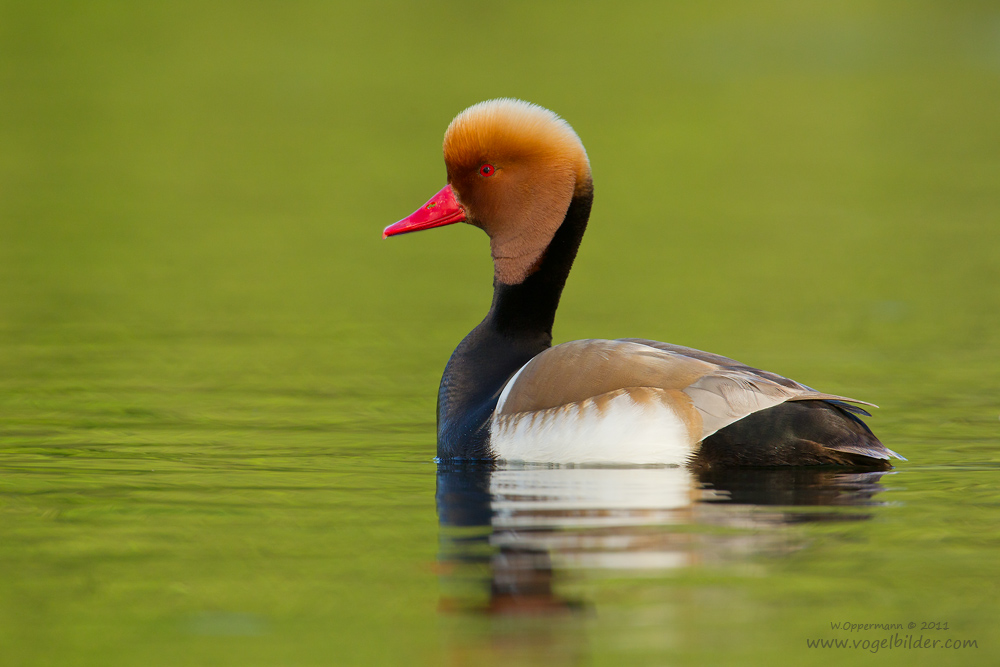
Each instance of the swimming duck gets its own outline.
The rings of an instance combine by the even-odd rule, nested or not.
[[[415,212],[384,230],[383,238],[463,222],[482,228],[489,237],[494,267],[494,295],[488,315],[460,343],[446,365],[437,397],[437,452],[439,459],[485,459],[562,464],[592,464],[813,465],[832,464],[886,467],[889,457],[903,458],[885,447],[858,416],[870,414],[851,403],[872,404],[818,391],[787,378],[717,355],[686,347],[643,339],[579,340],[552,346],[552,327],[560,296],[588,222],[593,196],[591,169],[585,147],[569,124],[548,109],[516,99],[496,99],[475,104],[455,117],[445,133],[443,147],[448,184]]]

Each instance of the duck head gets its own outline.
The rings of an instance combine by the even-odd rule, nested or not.
[[[484,230],[490,238],[496,280],[507,285],[519,284],[538,269],[546,249],[565,217],[573,197],[590,193],[592,186],[590,166],[585,149],[570,125],[549,110],[520,100],[498,99],[478,103],[460,113],[450,124],[445,134],[443,145],[448,184],[417,211],[383,230],[383,238],[465,221]]]

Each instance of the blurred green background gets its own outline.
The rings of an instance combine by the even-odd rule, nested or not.
[[[570,121],[588,148],[597,191],[591,225],[565,292],[555,338],[643,336],[706,349],[882,405],[871,425],[915,465],[996,464],[1000,408],[1000,6],[995,2],[799,1],[695,3],[0,2],[0,635],[4,664],[183,664],[438,662],[442,648],[435,632],[434,400],[441,370],[453,347],[489,308],[492,266],[482,232],[465,225],[382,242],[380,229],[415,209],[445,183],[440,138],[453,115],[482,99],[511,95],[548,107]],[[949,536],[972,552],[962,583],[947,586],[969,605],[991,605],[979,622],[995,621],[995,533],[978,526]],[[927,482],[939,530],[963,510],[965,482]],[[926,582],[924,603],[943,593],[944,566],[921,560],[901,569]],[[257,616],[225,616],[221,632],[200,632],[218,608],[270,618],[267,633],[254,630]],[[216,642],[218,635],[263,635],[258,644]]]

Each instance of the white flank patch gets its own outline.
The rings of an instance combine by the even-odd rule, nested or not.
[[[623,389],[599,408],[593,399],[539,411],[494,416],[491,425],[491,449],[500,460],[538,463],[577,464],[652,464],[681,465],[686,463],[694,448],[687,427],[668,405],[657,399],[638,404]],[[506,399],[506,389],[500,400]]]

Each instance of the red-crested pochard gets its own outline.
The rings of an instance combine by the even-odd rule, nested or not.
[[[448,184],[412,215],[384,229],[384,237],[462,222],[478,226],[489,235],[495,270],[493,302],[486,318],[465,337],[447,363],[439,389],[437,415],[439,459],[480,459],[569,464],[638,464],[797,465],[838,464],[886,467],[889,456],[901,457],[885,447],[857,415],[869,413],[845,402],[865,402],[820,392],[776,374],[753,368],[728,358],[676,345],[640,339],[578,340],[551,347],[552,327],[559,299],[586,227],[593,198],[591,171],[584,146],[570,125],[547,109],[511,98],[478,103],[459,114],[446,129],[443,145]]]

